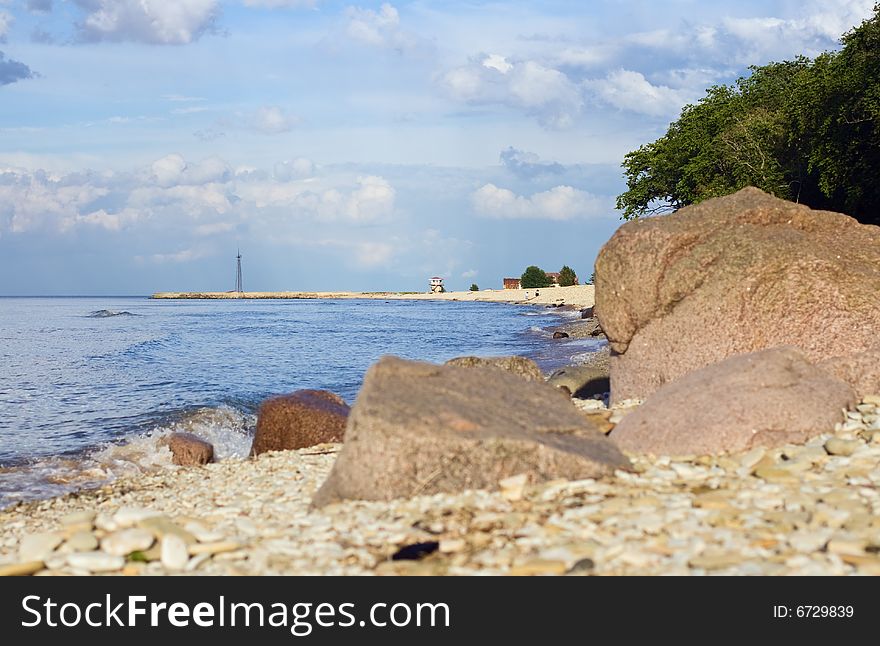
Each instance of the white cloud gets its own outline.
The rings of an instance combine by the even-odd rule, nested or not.
[[[290,131],[298,122],[298,118],[285,112],[283,109],[277,106],[264,106],[257,110],[253,120],[253,127],[257,130],[266,134],[277,134]]]
[[[0,42],[5,42],[6,37],[9,32],[14,21],[13,16],[9,13],[5,11],[0,11]]]
[[[84,20],[77,24],[80,37],[88,41],[129,41],[165,45],[178,45],[191,43],[206,33],[211,31],[220,12],[219,0],[99,0],[75,0],[86,13]]]
[[[242,222],[262,226],[274,236],[280,231],[297,229],[305,222],[352,226],[386,221],[394,215],[396,191],[386,179],[375,175],[353,176],[346,174],[314,176],[317,172],[310,160],[298,159],[289,163],[290,175],[279,178],[257,170],[233,172],[227,162],[217,157],[210,157],[200,162],[189,162],[176,153],[158,159],[143,170],[125,173],[50,173],[45,171],[0,167],[0,235],[40,231],[66,233],[78,228],[97,227],[110,231],[120,231],[135,225],[157,228],[169,234],[206,236],[228,234]],[[364,255],[378,256],[378,247],[364,250]]]
[[[432,45],[414,33],[403,28],[398,10],[392,4],[384,3],[376,10],[350,6],[345,9],[345,18],[344,35],[351,41],[358,44],[376,48],[394,50],[400,53],[416,53],[420,50],[430,50]]]
[[[511,61],[497,54],[485,54],[471,60],[467,65],[447,71],[440,79],[441,84],[454,99],[473,104],[498,104],[520,109],[537,118],[541,124],[551,128],[568,128],[582,111],[583,100],[579,89],[565,74],[533,60]]]
[[[225,182],[231,177],[231,169],[225,161],[217,157],[210,157],[199,163],[187,163],[180,154],[171,154],[157,160],[151,165],[152,178],[159,186],[166,187],[181,185],[200,185],[217,182]]]
[[[470,269],[463,272],[462,271],[461,277],[465,279],[469,279],[473,278],[477,276],[479,272],[474,269]]]
[[[487,217],[502,219],[533,219],[566,220],[578,217],[585,217],[603,214],[609,210],[600,198],[584,191],[568,186],[557,186],[549,190],[528,196],[518,195],[508,189],[500,188],[490,183],[477,190],[472,197],[473,205],[476,212]]]
[[[620,69],[610,72],[604,79],[587,81],[584,84],[599,98],[606,103],[617,108],[651,116],[674,116],[687,103],[696,97],[682,90],[660,85],[653,85],[641,73],[629,70]]]
[[[315,171],[315,165],[310,159],[304,158],[297,158],[292,160],[275,163],[273,175],[276,180],[285,181],[293,179],[307,178],[313,176]]]

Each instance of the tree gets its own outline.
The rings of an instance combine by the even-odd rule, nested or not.
[[[781,198],[796,201],[815,208],[846,212],[867,223],[880,224],[880,182],[876,181],[880,167],[880,2],[873,16],[843,36],[841,51],[824,53],[812,60],[804,57],[750,68],[751,74],[728,86],[712,86],[697,104],[686,106],[661,138],[627,154],[622,162],[628,189],[616,199],[625,220],[670,211],[752,185]]]
[[[538,288],[545,288],[550,286],[552,282],[543,270],[536,266],[528,266],[521,277],[521,288],[525,289]]]
[[[470,291],[475,291],[473,292],[479,291],[479,288],[477,284],[475,283],[473,283],[470,287]]]
[[[578,284],[577,276],[573,269],[566,265],[564,265],[559,272],[558,282],[559,286],[570,286]]]

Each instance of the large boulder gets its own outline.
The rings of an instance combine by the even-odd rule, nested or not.
[[[731,357],[721,362],[692,372],[660,388],[639,407],[621,420],[609,436],[623,449],[635,453],[680,456],[744,451],[758,446],[773,447],[788,443],[801,443],[818,434],[833,431],[835,423],[843,421],[845,409],[857,400],[850,386],[807,361],[803,353],[792,347],[782,347]]]
[[[731,196],[709,200],[667,216],[647,218],[624,224],[601,250],[596,265],[596,313],[615,353],[611,363],[611,399],[644,398],[668,381],[730,356],[782,345],[798,346],[811,362],[861,352],[875,344],[877,323],[880,319],[880,227],[860,224],[849,216],[809,208],[772,197],[754,188],[746,188]]]
[[[524,473],[532,481],[593,478],[629,468],[629,461],[559,390],[542,383],[531,383],[514,374],[490,367],[443,366],[386,357],[370,368],[349,419],[343,447],[328,478],[313,500],[316,507],[344,499],[384,500],[478,488],[497,488],[499,480]]]
[[[866,351],[824,360],[818,364],[819,367],[849,384],[853,387],[859,398],[869,395],[880,395],[880,345],[876,345]]]
[[[544,381],[544,376],[541,370],[534,361],[521,356],[487,357],[464,356],[451,359],[446,362],[447,365],[463,367],[495,367],[510,372],[530,381]]]
[[[181,466],[198,466],[214,462],[214,449],[213,445],[194,434],[187,432],[175,432],[162,438],[159,443],[163,446],[167,446],[172,454],[172,463]]]
[[[261,404],[251,454],[256,455],[269,451],[301,449],[324,443],[342,441],[350,408],[342,398],[332,392],[321,390],[300,390],[291,394],[273,397],[266,400]]]

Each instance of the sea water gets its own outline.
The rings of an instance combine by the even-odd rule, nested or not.
[[[248,455],[258,404],[269,395],[305,388],[331,389],[353,404],[367,368],[384,354],[439,363],[460,355],[498,356],[516,354],[532,357],[547,372],[599,347],[594,340],[549,341],[549,328],[562,322],[556,310],[491,303],[359,300],[152,300],[142,297],[84,298],[0,298],[0,508],[18,500],[50,496],[167,465],[171,455],[156,444],[161,436],[176,429],[192,432],[213,443],[218,459],[242,458]]]

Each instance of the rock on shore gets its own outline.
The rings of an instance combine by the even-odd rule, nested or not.
[[[746,188],[731,196],[709,200],[667,216],[653,217],[624,224],[602,249],[596,263],[596,313],[615,353],[611,363],[611,399],[645,398],[664,384],[729,356],[781,345],[798,346],[810,361],[851,356],[866,351],[876,344],[876,329],[880,316],[880,227],[859,224],[856,220],[841,214],[819,211],[772,197],[754,188]]]
[[[531,483],[561,478],[576,479],[606,475],[628,467],[629,461],[559,390],[494,368],[441,366],[386,357],[369,369],[348,423],[344,446],[327,481],[313,499],[316,507],[344,499],[389,500],[417,495],[498,487],[501,479],[524,474]]]
[[[621,420],[610,436],[623,450],[656,455],[699,455],[743,451],[758,447],[772,448],[789,443],[802,443],[844,421],[844,411],[856,403],[855,394],[850,386],[809,363],[801,352],[793,348],[776,348],[732,357],[713,365],[692,372],[662,387],[651,395],[641,406]]]
[[[544,376],[537,364],[533,361],[524,357],[517,356],[497,357],[490,357],[486,358],[471,356],[453,358],[447,361],[446,365],[462,367],[495,367],[520,376],[527,380],[540,382],[544,381]]]
[[[328,390],[298,390],[292,394],[273,397],[266,400],[261,404],[251,453],[255,455],[269,451],[300,449],[323,443],[342,441],[350,408],[342,398]]]

